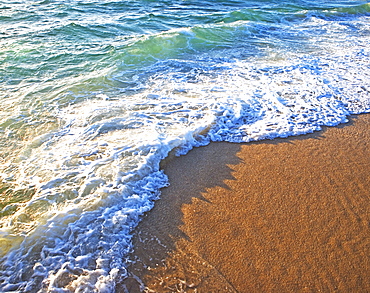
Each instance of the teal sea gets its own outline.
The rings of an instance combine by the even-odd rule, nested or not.
[[[350,1],[294,0],[290,1],[192,0],[107,0],[2,0],[0,7],[0,292],[115,292],[116,281],[126,277],[127,255],[132,249],[132,234],[142,215],[151,209],[160,195],[160,189],[170,183],[159,164],[171,151],[184,156],[190,149],[216,141],[245,142],[304,134],[346,122],[349,115],[370,112],[370,3],[366,1]]]

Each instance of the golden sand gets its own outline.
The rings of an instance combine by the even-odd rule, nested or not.
[[[130,277],[117,287],[118,292],[219,292],[370,292],[370,115],[351,116],[351,122],[338,127],[328,128],[313,134],[292,138],[243,144],[221,143],[212,143],[208,146],[195,149],[185,156],[169,160],[163,167],[170,180],[171,186],[162,190],[161,199],[156,202],[155,208],[146,215],[135,231],[133,263],[129,268]]]

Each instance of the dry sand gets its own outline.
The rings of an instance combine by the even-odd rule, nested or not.
[[[134,242],[135,252],[131,257],[136,261],[129,267],[130,277],[117,287],[117,292],[157,292],[370,292],[370,115],[353,116],[350,123],[305,136],[244,144],[213,143],[205,147],[195,149],[185,156],[168,160],[163,167],[170,180],[171,186],[162,190],[162,195],[152,211],[147,213],[135,232]]]

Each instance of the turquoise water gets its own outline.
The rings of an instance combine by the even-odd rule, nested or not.
[[[159,189],[171,183],[158,165],[173,149],[178,155],[187,153],[191,148],[217,141],[245,142],[297,135],[319,130],[322,125],[331,126],[347,122],[348,115],[370,112],[370,4],[365,1],[190,1],[100,1],[51,1],[5,1],[0,4],[0,260],[0,292],[115,292],[116,281],[125,277],[126,258],[131,248],[132,231],[143,213],[151,209],[160,196]]]

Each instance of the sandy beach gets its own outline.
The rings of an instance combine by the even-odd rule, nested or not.
[[[133,261],[129,269],[129,277],[117,287],[117,292],[228,292],[370,292],[370,115],[351,116],[349,123],[304,136],[243,144],[213,143],[205,147],[194,149],[185,156],[169,159],[163,163],[163,168],[169,177],[171,185],[164,189],[153,210],[147,213],[135,231],[133,242],[135,250],[131,257]]]

